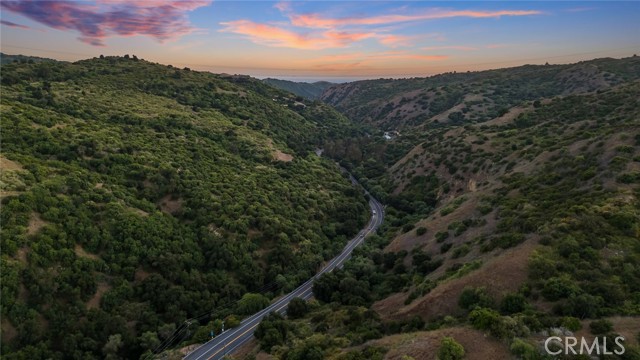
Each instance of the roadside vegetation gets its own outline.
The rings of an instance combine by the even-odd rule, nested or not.
[[[316,299],[307,317],[280,321],[286,326],[301,326],[312,331],[298,335],[294,330],[269,349],[279,359],[298,359],[299,345],[323,358],[359,359],[366,351],[370,358],[462,358],[473,351],[487,350],[486,358],[548,359],[541,350],[541,341],[551,334],[607,337],[610,344],[619,333],[625,337],[626,359],[639,358],[640,278],[640,184],[635,180],[640,166],[640,114],[637,58],[618,60],[598,60],[590,63],[619,75],[621,80],[580,91],[576,86],[577,77],[565,83],[564,88],[535,91],[525,96],[509,96],[511,109],[482,118],[422,127],[405,127],[407,135],[388,141],[380,137],[341,139],[330,142],[325,150],[354,172],[364,184],[387,204],[385,224],[345,266],[344,270],[322,276],[313,288]],[[369,103],[368,94],[411,86],[412,79],[391,81],[389,86],[367,81],[367,91],[342,103]],[[336,322],[331,316],[320,322],[322,311],[336,316],[346,311],[345,320],[357,314],[357,308],[364,312],[368,331]],[[472,87],[509,78],[517,69],[470,75],[488,78]],[[331,337],[320,343],[306,343],[311,332]],[[521,91],[531,85],[526,78],[508,91]],[[363,86],[357,83],[343,86]]]
[[[287,106],[292,96],[248,77],[216,75],[163,66],[127,56],[99,58],[73,63],[13,63],[2,66],[2,209],[2,352],[5,359],[136,358],[165,344],[178,345],[211,319],[238,319],[309,278],[324,261],[333,257],[364,224],[368,213],[364,196],[350,184],[333,163],[314,154],[313,149],[327,137],[344,130],[347,121],[328,106],[307,101],[305,106]],[[183,321],[198,317],[187,330]],[[262,294],[257,298],[243,298],[246,293]]]

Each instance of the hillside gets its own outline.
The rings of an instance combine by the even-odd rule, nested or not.
[[[416,128],[421,130],[453,123],[459,124],[471,121],[482,122],[498,117],[521,102],[556,96],[590,92],[610,87],[640,77],[640,57],[622,59],[605,58],[566,65],[527,65],[519,67],[478,72],[448,73],[425,78],[368,80],[334,85],[319,96],[321,100],[335,107],[356,122],[374,125],[378,129],[387,130],[412,131]]]
[[[59,60],[52,59],[33,56],[19,55],[11,55],[0,52],[0,65],[8,64],[15,62],[29,62],[33,63],[40,62],[55,62]]]
[[[213,319],[226,319],[228,327],[257,306],[236,301],[246,294],[259,305],[299,284],[342,248],[347,238],[359,230],[367,217],[365,199],[329,160],[318,158],[312,151],[326,139],[349,129],[346,119],[326,105],[293,99],[290,95],[249,77],[217,75],[164,66],[127,56],[98,58],[71,63],[14,63],[2,66],[2,173],[0,178],[2,235],[2,359],[60,359],[137,358],[163,345],[203,339],[187,337],[201,330],[206,338],[210,329],[193,320],[185,331],[177,332],[186,319],[197,317],[204,324]]]
[[[267,78],[262,81],[268,84],[275,87],[292,93],[304,98],[312,100],[318,99],[320,96],[326,89],[335,84],[325,81],[320,81],[311,83],[305,82],[296,82],[290,81],[271,78]]]
[[[355,118],[358,111],[366,112],[366,106],[346,108],[344,104],[385,104],[378,96],[434,79],[380,80],[339,85],[340,89],[358,89],[337,104],[346,114],[367,124],[373,136],[341,139],[328,143],[325,152],[338,159],[387,204],[384,228],[340,270],[320,278],[313,287],[317,302],[299,308],[286,319],[273,318],[257,333],[259,348],[245,350],[250,354],[267,352],[279,359],[329,358],[334,359],[435,359],[442,351],[465,352],[468,359],[548,359],[540,347],[549,333],[576,334],[589,338],[607,335],[609,343],[618,334],[625,336],[626,359],[640,356],[640,207],[640,87],[637,58],[597,60],[553,70],[559,72],[594,65],[608,70],[616,80],[589,90],[581,85],[585,79],[575,77],[560,88],[544,85],[546,66],[539,77],[532,71],[509,91],[540,88],[525,97],[504,102],[512,107],[488,118],[412,125],[403,112],[398,119]],[[482,83],[462,85],[452,73],[453,84],[438,77],[442,88],[467,87],[483,89]],[[378,135],[397,125],[401,134],[387,141]],[[473,76],[512,77],[513,68]],[[278,329],[281,337],[265,336],[273,329]]]

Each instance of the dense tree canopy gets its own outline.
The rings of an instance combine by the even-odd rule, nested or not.
[[[128,58],[107,57],[73,63],[7,64],[2,67],[3,166],[6,159],[16,166],[2,174],[2,279],[3,357],[8,358],[134,358],[172,338],[176,330],[182,337],[199,325],[234,312],[245,315],[265,305],[269,297],[295,286],[315,272],[323,262],[337,253],[366,220],[366,201],[330,161],[319,158],[311,151],[327,136],[345,130],[346,120],[324,104],[308,102],[303,109],[284,106],[298,100],[249,77],[221,76],[177,69]],[[236,309],[232,304],[248,292],[263,294],[241,300]],[[191,326],[187,332],[183,321],[203,314]]]

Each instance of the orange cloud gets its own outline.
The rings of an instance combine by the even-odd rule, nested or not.
[[[314,60],[323,63],[331,62],[354,61],[358,63],[362,63],[368,61],[384,60],[388,59],[405,60],[415,60],[436,61],[448,59],[448,55],[429,55],[409,53],[404,51],[385,51],[387,52],[371,53],[353,53],[343,54],[327,55]]]
[[[421,14],[409,15],[384,15],[369,17],[356,17],[334,18],[324,17],[318,14],[290,14],[289,16],[293,25],[301,27],[314,28],[331,28],[347,26],[368,25],[378,25],[405,22],[458,17],[483,18],[498,18],[504,16],[517,16],[538,15],[542,12],[535,10],[509,10],[487,11],[461,10],[440,10],[436,9]]]
[[[389,34],[387,35],[378,35],[378,41],[382,44],[393,48],[400,46],[411,46],[411,40],[414,38],[410,36],[397,35]]]
[[[239,20],[220,23],[225,27],[220,31],[243,35],[251,41],[262,45],[300,49],[315,50],[346,47],[353,43],[367,39],[374,39],[384,46],[393,48],[412,45],[413,40],[427,36],[434,36],[434,34],[408,36],[392,34],[388,28],[379,28],[370,31],[354,30],[357,26],[380,25],[429,19],[457,17],[494,18],[505,16],[519,16],[541,14],[535,10],[508,10],[488,11],[452,10],[432,9],[428,11],[411,15],[400,15],[396,14],[365,17],[330,18],[317,14],[297,14],[293,11],[289,2],[279,2],[273,6],[289,18],[290,24],[281,25],[265,24],[257,23],[250,20]],[[314,29],[304,33],[299,32],[299,28]],[[125,1],[123,0],[101,0],[105,1]],[[288,25],[298,30],[288,29]],[[432,48],[435,50],[448,48]]]
[[[219,31],[234,33],[246,36],[250,40],[255,43],[270,46],[317,50],[331,48],[340,48],[345,47],[354,42],[375,37],[375,33],[363,33],[339,31],[326,31],[321,33],[309,34],[301,34],[274,26],[256,23],[248,20],[240,20],[236,21],[220,23],[226,27]]]
[[[317,58],[306,62],[306,66],[310,66],[315,70],[323,72],[346,73],[353,75],[360,74],[364,71],[373,71],[378,72],[388,67],[392,64],[396,64],[400,61],[412,61],[415,66],[424,66],[424,61],[438,61],[448,59],[447,55],[426,55],[409,53],[404,51],[386,51],[377,53],[351,53],[328,55]]]
[[[238,21],[224,22],[220,24],[225,27],[219,31],[243,35],[254,43],[268,46],[283,47],[311,50],[318,50],[332,48],[344,48],[355,42],[370,39],[374,39],[386,46],[394,48],[401,46],[412,46],[411,41],[418,36],[410,36],[387,34],[383,34],[372,32],[358,32],[327,30],[322,32],[300,33],[272,25],[262,24],[247,20],[236,20]]]

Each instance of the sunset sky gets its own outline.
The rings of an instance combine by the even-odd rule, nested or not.
[[[365,78],[422,76],[449,71],[477,70],[539,63],[564,63],[599,57],[624,57],[640,52],[640,3],[635,1],[617,2],[593,2],[560,1],[544,2],[505,1],[492,2],[316,1],[279,2],[265,1],[217,1],[199,0],[177,1],[150,0],[142,1],[119,0],[73,1],[54,0],[42,1],[1,1],[1,49],[4,53],[33,55],[64,60],[76,60],[96,56],[133,54],[150,61],[211,71],[304,80],[326,79],[335,81]]]

